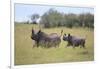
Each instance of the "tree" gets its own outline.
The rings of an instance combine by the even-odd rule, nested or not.
[[[66,27],[72,28],[74,26],[78,26],[78,21],[79,23],[78,18],[78,16],[76,14],[68,13],[70,14],[65,14],[64,19],[65,17],[65,23],[64,23]]]
[[[86,27],[93,28],[94,26],[94,15],[89,13],[84,13],[86,14],[80,14],[79,17],[79,25],[82,27]]]
[[[62,25],[62,21],[63,17],[62,19],[62,14],[53,9],[48,9],[50,10],[45,13],[44,14],[41,18],[41,19],[40,23],[44,25],[43,26],[47,28],[50,27],[54,27]]]
[[[84,27],[85,25],[85,15],[84,14],[80,14],[79,17],[79,25],[80,27]]]
[[[54,27],[58,27],[63,26],[71,28],[74,27],[83,27],[94,28],[94,15],[89,13],[85,13],[83,14],[84,13],[79,14],[75,14],[71,13],[65,14],[58,12],[58,11],[53,9],[49,9],[48,11],[41,16],[40,24],[44,26],[43,27],[47,28]]]
[[[94,26],[94,16],[92,14],[88,13],[85,15],[85,26],[91,28],[95,27]]]
[[[39,15],[37,14],[33,14],[31,17],[32,23],[34,24],[38,23],[36,22],[39,17]]]

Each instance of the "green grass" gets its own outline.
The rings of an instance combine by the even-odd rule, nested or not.
[[[44,30],[44,32],[49,34],[50,33],[58,33],[60,35],[61,30],[63,29],[64,31],[64,33],[71,33],[73,35],[82,37],[86,37],[86,49],[81,48],[77,47],[74,49],[71,47],[65,48],[65,47],[67,44],[67,42],[64,42],[62,39],[62,41],[59,48],[40,48],[42,47],[36,48],[37,47],[33,48],[32,49],[33,43],[33,42],[30,37],[31,36],[31,32],[32,26],[34,29],[38,29],[38,26],[37,25],[27,24],[15,24],[15,48],[14,46],[15,52],[15,57],[14,62],[15,60],[15,65],[19,65],[32,64],[38,64],[51,63],[66,62],[73,62],[86,61],[90,61],[94,60],[94,30],[92,29],[93,30],[86,28],[73,28],[71,29],[63,27],[55,28],[46,29],[42,29],[43,32]]]

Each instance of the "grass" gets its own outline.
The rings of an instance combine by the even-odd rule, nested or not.
[[[44,32],[49,34],[50,33],[58,33],[60,35],[61,30],[63,29],[64,31],[64,33],[71,33],[73,35],[82,37],[86,37],[86,49],[81,48],[81,49],[78,47],[74,49],[71,47],[65,48],[65,47],[67,44],[67,42],[64,42],[62,39],[62,41],[59,48],[40,48],[42,47],[36,48],[37,47],[33,48],[32,49],[33,43],[33,42],[30,37],[31,36],[31,32],[32,26],[34,29],[38,29],[38,26],[37,25],[27,24],[15,24],[15,45],[14,49],[15,57],[14,62],[15,60],[15,65],[19,65],[34,64],[38,64],[53,63],[68,62],[73,62],[88,61],[93,61],[94,59],[94,30],[92,29],[93,30],[86,28],[73,28],[71,29],[63,27],[55,28],[46,29],[42,29],[43,32],[44,30]]]

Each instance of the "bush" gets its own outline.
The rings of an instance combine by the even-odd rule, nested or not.
[[[41,16],[41,19],[40,24],[42,24],[42,26],[46,28],[57,27],[63,26],[68,27],[70,28],[79,26],[80,27],[85,27],[94,28],[94,15],[89,13],[83,14],[71,14],[73,13],[66,14],[60,13],[57,11],[53,9],[51,9],[45,13],[43,13],[45,14]]]

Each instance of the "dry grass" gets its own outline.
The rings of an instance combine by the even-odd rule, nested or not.
[[[65,47],[67,43],[68,42],[64,42],[62,39],[62,41],[59,48],[40,48],[42,47],[36,48],[37,47],[33,48],[32,49],[33,43],[30,37],[31,33],[32,26],[33,27],[35,28],[33,29],[38,29],[38,26],[37,25],[27,24],[15,24],[15,65],[19,65],[32,64],[38,64],[51,63],[66,62],[73,62],[86,61],[90,61],[94,60],[94,30],[91,30],[87,28],[75,28],[71,29],[63,27],[55,28],[46,29],[42,29],[43,32],[44,30],[44,32],[49,34],[50,33],[58,33],[60,35],[61,30],[63,29],[64,31],[64,33],[71,33],[73,35],[84,37],[86,37],[86,49],[81,48],[81,49],[78,47],[74,49],[71,47],[65,48]]]

